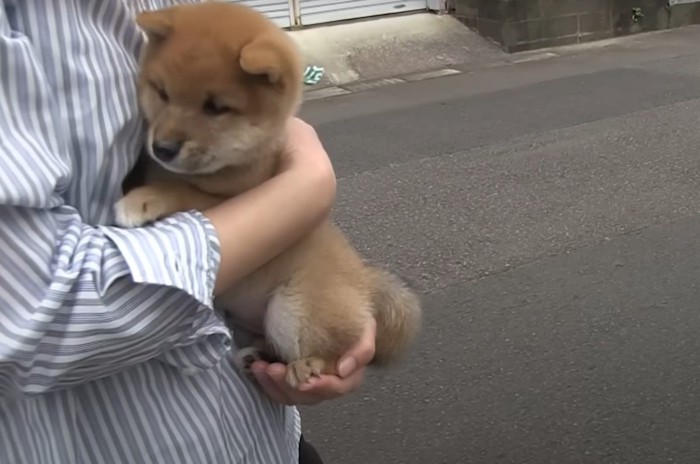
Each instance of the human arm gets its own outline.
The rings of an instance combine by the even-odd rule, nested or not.
[[[119,100],[133,96],[119,94],[85,103],[85,95],[101,95],[104,83],[122,76],[102,68],[101,80],[90,74],[86,66],[79,66],[61,45],[40,55],[40,46],[11,26],[4,7],[0,6],[0,149],[0,398],[41,393],[103,377],[156,357],[182,368],[202,368],[216,364],[230,344],[228,332],[210,308],[214,288],[223,288],[227,280],[254,270],[255,263],[266,261],[253,250],[235,251],[249,236],[227,222],[231,216],[241,225],[261,219],[257,209],[252,217],[244,199],[206,214],[192,212],[179,214],[148,227],[126,230],[93,224],[116,197],[115,182],[89,182],[102,173],[125,174],[126,153],[106,150],[115,145],[125,148],[124,141],[136,135],[133,123],[129,134],[125,121],[101,121],[105,114],[129,118]],[[43,69],[48,59],[57,68],[73,71],[64,85],[84,83],[85,92],[62,96],[55,86],[55,69]],[[101,124],[96,132],[120,134],[120,143],[85,136],[91,124]],[[258,243],[280,239],[288,224],[276,220],[276,231]],[[290,237],[305,224],[292,220]],[[268,190],[269,195],[277,199],[290,195]],[[262,205],[267,195],[251,192]],[[247,253],[245,260],[236,264],[237,253]],[[126,70],[121,85],[130,85]],[[116,159],[99,159],[105,152]],[[267,209],[273,218],[279,211]]]
[[[263,361],[253,363],[252,370],[257,382],[270,398],[279,403],[290,405],[311,405],[352,393],[362,385],[366,367],[374,357],[375,351],[376,323],[372,318],[368,323],[364,333],[360,340],[339,360],[336,368],[338,375],[324,375],[313,379],[308,383],[300,385],[297,389],[290,387],[286,380],[286,365],[279,363],[269,364]],[[311,158],[319,157],[322,161],[328,158],[319,155],[325,152],[315,132],[311,127],[295,119],[291,128],[297,129],[291,133],[298,136],[290,138],[287,150],[293,160],[300,157]],[[280,243],[268,243],[269,247],[279,247]],[[319,183],[320,187],[317,193],[322,193],[324,183]],[[310,198],[309,201],[319,202],[322,198]],[[318,172],[324,173],[323,166]]]
[[[328,216],[336,194],[336,180],[331,163],[314,129],[299,118],[292,118],[287,126],[288,140],[279,174],[258,187],[205,212],[220,236],[222,261],[215,293],[225,290],[226,286],[238,280],[279,254]],[[239,245],[245,243],[245,248]]]
[[[111,227],[94,227],[83,223],[78,213],[68,206],[47,209],[10,206],[1,206],[0,250],[15,250],[12,256],[2,256],[0,271],[8,277],[0,282],[1,326],[7,337],[0,336],[0,395],[4,390],[37,393],[104,376],[160,355],[176,360],[175,348],[182,348],[209,337],[209,342],[198,349],[197,358],[176,362],[187,367],[203,363],[200,367],[213,366],[227,346],[228,336],[210,311],[214,282],[219,290],[279,253],[327,214],[335,184],[332,172],[313,160],[296,161],[275,179],[229,203],[208,212],[211,222],[198,213],[182,213],[145,228],[124,230]],[[24,233],[27,227],[42,230],[41,237]],[[20,272],[13,272],[13,266],[27,267]]]

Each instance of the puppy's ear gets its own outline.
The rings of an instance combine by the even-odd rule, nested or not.
[[[173,26],[173,20],[171,12],[168,10],[161,10],[157,11],[148,11],[140,13],[136,18],[136,23],[144,30],[150,41],[161,41],[166,39],[171,34]]]
[[[289,65],[286,58],[289,53],[285,45],[280,38],[268,34],[255,39],[241,49],[239,63],[243,71],[249,74],[263,77],[271,84],[275,86],[285,84],[284,79],[286,71]]]

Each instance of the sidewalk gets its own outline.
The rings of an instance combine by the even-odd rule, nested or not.
[[[697,46],[697,39],[700,35],[700,26],[696,26],[646,33],[599,41],[512,54],[505,53],[496,45],[475,33],[450,16],[421,13],[375,19],[343,24],[325,26],[290,32],[305,56],[307,65],[321,66],[325,69],[323,78],[318,84],[306,86],[305,101],[315,100],[370,90],[390,85],[467,73],[480,69],[533,62],[576,55],[600,48],[623,51],[636,51],[643,54],[663,50],[675,50],[680,54]]]
[[[497,46],[471,31],[451,16],[420,13],[386,17],[370,20],[319,27],[290,32],[291,36],[296,40],[305,56],[307,65],[323,66],[325,70],[324,77],[318,84],[307,87],[307,98],[311,99],[353,92],[390,84],[400,75],[405,81],[450,74],[454,65],[475,64],[504,59],[507,55]]]

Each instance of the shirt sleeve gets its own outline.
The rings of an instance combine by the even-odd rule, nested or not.
[[[219,263],[219,243],[213,228],[203,215],[196,212],[181,213],[148,227],[128,229],[87,224],[78,210],[66,203],[63,194],[75,174],[75,161],[66,155],[71,147],[52,127],[53,109],[52,86],[43,75],[27,39],[11,29],[0,4],[0,151],[0,398],[47,392],[100,378],[154,358],[188,371],[212,366],[224,356],[230,344],[230,333],[212,309],[213,286]]]

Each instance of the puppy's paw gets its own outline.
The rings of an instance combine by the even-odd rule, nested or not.
[[[252,365],[257,361],[264,360],[263,354],[255,347],[250,347],[239,349],[236,353],[234,359],[234,364],[239,370],[247,375],[252,377]]]
[[[296,388],[301,384],[306,383],[311,377],[320,377],[321,374],[325,366],[325,361],[319,358],[312,357],[308,357],[290,363],[287,367],[286,381],[291,387]]]
[[[157,189],[149,187],[141,187],[133,190],[115,204],[115,214],[116,224],[121,227],[138,227],[164,217],[170,213],[169,202],[166,195]]]

